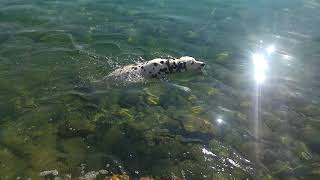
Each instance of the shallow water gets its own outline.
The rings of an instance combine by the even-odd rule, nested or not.
[[[147,176],[157,179],[265,179],[320,179],[320,85],[319,81],[320,55],[320,2],[316,0],[202,0],[198,1],[164,0],[125,1],[121,0],[71,0],[67,1],[19,0],[1,0],[0,6],[0,179],[42,179],[51,177],[40,177],[39,173],[48,170],[57,170],[61,178],[70,179],[95,177],[99,179],[117,174],[128,175],[132,180]],[[167,81],[154,80],[143,83],[130,83],[118,86],[100,80],[118,67],[159,57],[179,57],[185,55],[192,56],[207,63],[204,74],[170,76]],[[252,56],[258,53],[266,59],[268,66],[264,83],[256,84]]]

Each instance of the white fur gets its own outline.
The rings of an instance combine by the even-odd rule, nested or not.
[[[161,59],[159,58],[148,61],[144,63],[140,63],[135,65],[129,65],[122,68],[117,69],[111,73],[110,73],[108,77],[112,77],[118,79],[133,81],[139,81],[144,78],[161,77],[165,76],[165,74],[169,74],[178,72],[193,71],[200,71],[204,65],[204,63],[200,61],[196,61],[193,57],[185,56],[178,59]]]

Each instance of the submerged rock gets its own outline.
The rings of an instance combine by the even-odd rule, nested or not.
[[[204,108],[200,106],[195,106],[191,108],[192,112],[196,114],[198,114],[204,112]]]
[[[161,92],[160,89],[161,91],[160,86],[158,90],[157,87],[152,87],[154,88],[149,89],[151,88],[144,88],[143,91],[145,92],[146,96],[147,103],[150,105],[158,105],[160,103],[160,99],[159,96],[155,95],[158,94],[162,93]]]
[[[305,107],[300,110],[302,113],[308,116],[314,117],[316,116],[320,116],[320,106],[314,105],[309,105]]]
[[[43,171],[39,173],[39,176],[43,176],[42,177],[50,175],[57,176],[59,174],[57,170],[55,169],[56,170],[51,170]]]
[[[139,180],[156,180],[152,177],[146,177],[148,176],[144,177],[140,177]]]
[[[214,96],[220,93],[221,92],[217,89],[212,87],[208,89],[207,94],[210,96]]]
[[[40,37],[39,40],[42,43],[44,43],[49,46],[56,47],[60,47],[73,48],[74,46],[71,35],[61,31],[62,32],[57,31],[55,32],[47,32]]]
[[[95,43],[92,47],[95,51],[97,54],[104,55],[119,55],[122,51],[119,45],[115,43],[111,42],[101,42],[99,43]]]
[[[199,36],[198,32],[192,31],[191,30],[187,32],[187,38],[190,39],[195,39],[199,38]]]
[[[76,136],[85,137],[94,132],[96,127],[95,125],[94,118],[93,121],[92,121],[82,116],[85,116],[80,113],[69,113],[71,114],[67,114],[64,121],[59,125],[59,130],[58,132],[59,136],[64,137],[74,137]]]
[[[290,178],[293,174],[293,168],[288,164],[290,163],[280,161],[276,161],[274,164],[274,168],[277,170],[274,172],[274,175],[282,179]]]
[[[229,53],[227,52],[221,52],[223,53],[219,53],[216,57],[216,61],[219,63],[225,63],[229,58]]]
[[[88,172],[84,175],[80,177],[79,176],[79,180],[96,180],[96,178],[99,174],[99,172],[91,171],[89,172]]]
[[[159,98],[156,96],[149,96],[147,99],[147,103],[150,105],[155,105],[159,104]]]
[[[13,179],[22,172],[27,169],[28,165],[26,161],[22,159],[17,156],[12,152],[8,149],[1,146],[0,147],[0,179]]]
[[[80,165],[85,159],[87,150],[87,145],[82,138],[78,137],[76,138],[72,138],[64,140],[61,143],[63,149],[64,150],[62,151],[66,153],[62,156],[60,156],[60,159],[64,159],[68,164],[71,167],[76,167]]]
[[[180,116],[179,119],[181,123],[182,127],[186,134],[188,134],[193,135],[191,134],[198,135],[205,135],[211,137],[216,134],[216,130],[214,127],[208,120],[191,115],[187,115],[185,116]]]
[[[309,146],[311,150],[315,152],[319,152],[320,150],[320,138],[316,138],[319,137],[320,137],[320,130],[316,128],[312,127],[308,125],[303,129],[302,133],[303,141]]]
[[[131,114],[129,109],[122,108],[118,111],[118,115],[119,115],[124,118],[131,120],[133,119],[133,115]]]
[[[293,150],[294,152],[300,159],[305,160],[310,160],[312,159],[312,155],[307,146],[302,142],[297,142],[295,145],[294,149]]]
[[[103,179],[105,180],[129,180],[129,176],[127,175],[114,175],[112,176],[108,176]]]

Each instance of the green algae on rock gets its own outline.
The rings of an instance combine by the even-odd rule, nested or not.
[[[180,116],[179,120],[181,123],[182,127],[185,132],[185,133],[190,134],[206,135],[211,136],[215,135],[216,131],[215,127],[207,120],[196,116],[190,115]]]
[[[192,112],[196,114],[198,114],[204,112],[204,108],[200,106],[193,106],[195,107],[191,107]]]
[[[297,157],[301,158],[303,160],[310,160],[312,159],[312,155],[310,151],[306,145],[304,143],[300,142],[296,142],[295,145],[294,150],[293,148],[293,152],[297,154]]]
[[[314,137],[319,137],[320,133],[319,129],[314,127],[312,127],[309,125],[307,125],[304,129],[303,127],[302,136],[303,138],[305,143],[309,145],[312,150],[316,152],[320,150],[320,139]]]
[[[218,53],[220,54],[216,55],[216,60],[218,63],[222,63],[222,64],[226,62],[229,58],[229,53],[227,52],[221,52],[223,53]]]
[[[74,138],[69,138],[61,141],[62,151],[63,149],[64,154],[60,156],[60,159],[63,159],[64,163],[65,161],[67,165],[69,167],[76,167],[80,166],[81,163],[84,163],[87,155],[87,152],[88,146],[81,137],[76,137]],[[67,172],[69,171],[67,170],[63,170]]]
[[[11,151],[8,149],[2,146],[0,146],[0,166],[3,168],[0,168],[0,179],[13,179],[23,173],[28,167],[27,163],[22,159],[21,159]]]
[[[302,113],[308,116],[315,117],[315,116],[318,117],[320,116],[320,107],[317,105],[309,105],[305,107],[300,110]]]

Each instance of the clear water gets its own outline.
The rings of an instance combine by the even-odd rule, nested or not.
[[[320,85],[319,81],[320,55],[320,0],[202,0],[198,1],[162,0],[125,1],[121,0],[29,0],[0,0],[0,179],[36,179],[53,178],[53,174],[42,178],[38,173],[48,170],[57,170],[62,179],[88,178],[102,179],[114,175],[126,175],[132,179],[144,177],[159,179],[265,179],[320,179]],[[159,57],[178,57],[187,55],[206,62],[205,72],[201,75],[187,75],[171,76],[168,81],[153,80],[146,83],[130,83],[124,86],[115,86],[96,82],[118,67]],[[253,62],[256,55],[267,62],[268,68],[255,70]],[[264,82],[258,83],[254,80],[256,75],[265,76]]]

